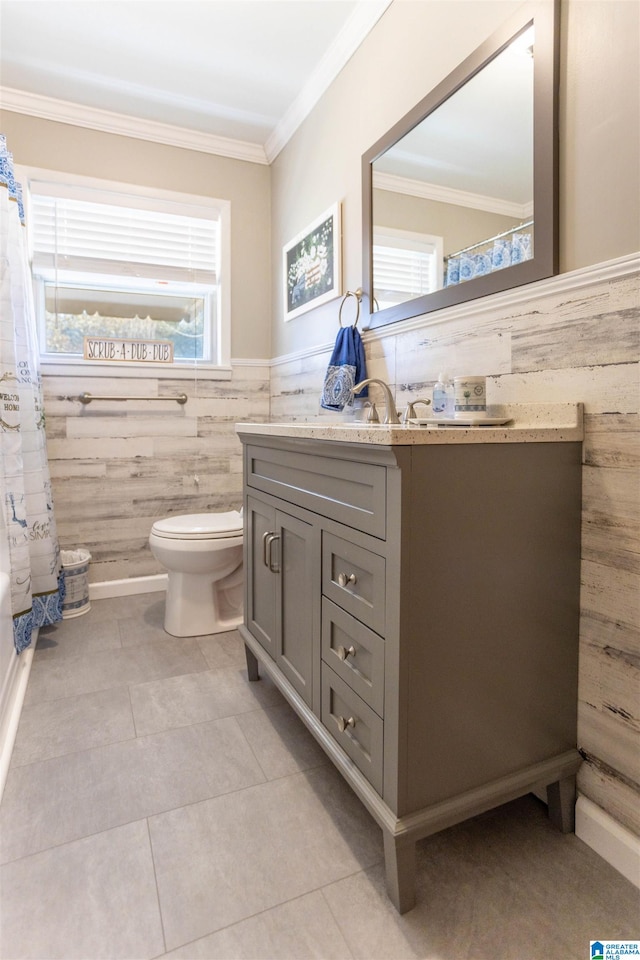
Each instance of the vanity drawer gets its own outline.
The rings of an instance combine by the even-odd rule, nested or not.
[[[381,635],[385,634],[385,593],[386,589],[385,576],[385,559],[369,550],[324,531],[322,550],[322,591],[325,596]]]
[[[322,602],[322,658],[379,716],[383,717],[384,701],[384,642],[382,638],[324,596]]]
[[[246,448],[246,481],[248,485],[377,537],[384,538],[386,530],[386,466],[295,452],[248,444]]]
[[[383,752],[383,721],[353,690],[323,662],[322,667],[322,701],[321,718],[323,725],[353,761],[378,793],[382,794]]]

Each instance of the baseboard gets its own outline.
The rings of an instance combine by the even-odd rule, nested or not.
[[[576,822],[575,831],[576,835],[633,884],[640,889],[640,838],[619,823],[601,808],[583,796],[579,796],[576,805]]]
[[[167,574],[158,574],[149,576],[99,582],[89,584],[89,595],[91,600],[96,600],[154,592],[161,592],[166,591],[167,581]]]
[[[3,684],[1,699],[0,726],[0,800],[4,790],[24,699],[36,644],[38,631],[34,630],[31,645],[15,658]]]
[[[578,837],[634,885],[640,889],[640,838],[620,824],[600,807],[582,795],[578,795],[575,813],[575,832]],[[531,791],[543,802],[547,803],[546,786],[541,786]]]

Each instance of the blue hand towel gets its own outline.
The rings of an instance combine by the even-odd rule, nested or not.
[[[334,411],[342,411],[344,407],[352,405],[355,397],[350,391],[352,387],[367,377],[364,349],[361,337],[355,326],[347,326],[339,329],[324,381],[321,403],[322,408]],[[368,394],[368,387],[366,387],[357,395],[365,398]]]

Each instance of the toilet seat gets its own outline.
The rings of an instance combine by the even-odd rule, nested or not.
[[[243,536],[243,523],[241,514],[237,511],[230,511],[221,513],[208,513],[176,516],[157,521],[153,524],[151,533],[157,536],[168,539],[191,540],[209,540]]]

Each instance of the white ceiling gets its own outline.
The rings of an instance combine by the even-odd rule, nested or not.
[[[81,106],[85,112],[58,109],[59,119],[107,121],[108,113],[122,115],[152,125],[173,125],[215,139],[238,141],[238,156],[244,144],[268,162],[274,157],[392,0],[0,0],[0,81],[3,107],[43,116],[56,116],[56,101]]]

